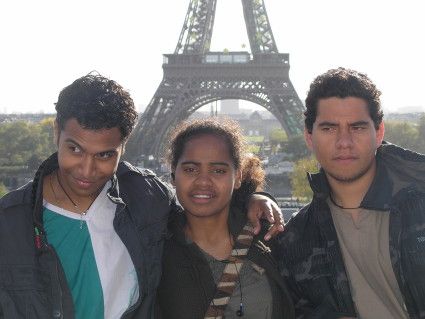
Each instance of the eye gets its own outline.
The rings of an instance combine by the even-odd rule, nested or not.
[[[322,126],[321,129],[321,131],[326,132],[330,132],[335,131],[335,128],[332,126]]]
[[[105,152],[101,152],[97,154],[96,153],[96,157],[99,159],[101,159],[105,160],[113,157],[116,153],[117,152],[111,151],[107,151]]]
[[[361,131],[366,129],[366,127],[364,126],[353,126],[352,129],[354,131]]]
[[[196,167],[192,166],[186,166],[184,167],[183,168],[183,172],[187,173],[188,174],[192,174],[192,175],[197,173],[198,169]]]
[[[74,145],[70,145],[68,148],[72,153],[79,154],[82,152],[80,148],[79,147]]]
[[[219,174],[219,175],[227,173],[226,172],[226,170],[222,168],[216,168],[211,171],[215,174]]]

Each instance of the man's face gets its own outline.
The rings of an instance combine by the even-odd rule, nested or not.
[[[69,119],[66,123],[64,129],[60,131],[56,124],[55,130],[58,148],[58,156],[59,166],[58,175],[64,188],[71,198],[77,202],[81,202],[95,199],[97,195],[116,170],[122,153],[123,143],[120,130],[116,127],[109,129],[92,130],[82,128],[76,119]]]
[[[216,216],[226,216],[229,208],[233,190],[240,186],[240,172],[235,169],[233,161],[229,153],[228,147],[224,139],[213,135],[203,135],[193,138],[186,142],[183,152],[178,161],[175,171],[174,183],[178,199],[188,215],[200,218]]]
[[[311,133],[305,132],[305,138],[309,149],[313,151],[318,161],[325,172],[330,182],[335,181],[345,183],[352,183],[364,177],[373,177],[376,169],[375,159],[376,149],[381,145],[384,133],[384,126],[382,122],[377,130],[368,112],[366,101],[360,98],[354,97],[341,98],[331,97],[332,98],[320,99],[317,108],[317,116]]]

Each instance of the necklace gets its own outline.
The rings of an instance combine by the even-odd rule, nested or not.
[[[330,201],[336,206],[341,209],[346,209],[350,210],[353,209],[357,209],[361,208],[361,206],[355,207],[345,207],[336,203],[333,198],[331,194],[329,194]]]
[[[59,185],[61,189],[66,196],[72,204],[74,207],[74,208],[79,210],[79,206],[74,201],[66,191],[63,186],[60,180],[58,175],[58,171],[56,171],[56,178]],[[83,225],[83,216],[86,216],[89,209],[93,203],[94,201],[89,205],[89,207],[83,211],[79,213],[80,215],[80,229],[82,229]],[[57,201],[59,202],[59,201],[54,190],[52,183],[52,175],[50,178],[50,185],[52,189],[54,195]]]

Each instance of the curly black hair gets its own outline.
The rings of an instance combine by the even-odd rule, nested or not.
[[[381,93],[367,75],[353,70],[340,67],[336,69],[331,69],[315,78],[311,85],[305,101],[306,109],[304,113],[305,119],[305,127],[310,134],[317,116],[317,106],[320,99],[335,97],[341,98],[352,97],[360,98],[365,100],[367,104],[369,113],[377,130],[383,119],[383,113],[380,99]]]
[[[135,125],[138,115],[135,109],[134,103],[129,93],[125,90],[117,83],[95,72],[92,72],[74,81],[60,92],[57,103],[54,104],[57,112],[56,121],[60,130],[63,130],[66,123],[69,119],[75,118],[83,128],[95,130],[102,129],[108,129],[116,127],[120,129],[123,142],[127,139]]]

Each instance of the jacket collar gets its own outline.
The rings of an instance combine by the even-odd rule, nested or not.
[[[388,210],[392,202],[394,195],[403,189],[413,186],[425,191],[425,156],[386,142],[382,142],[384,143],[378,148],[376,158],[377,167],[376,174],[368,191],[362,201],[360,207],[373,210]],[[318,172],[320,173],[312,174],[308,173],[308,179],[315,198],[319,200],[326,200],[330,192],[330,187],[323,169]]]

